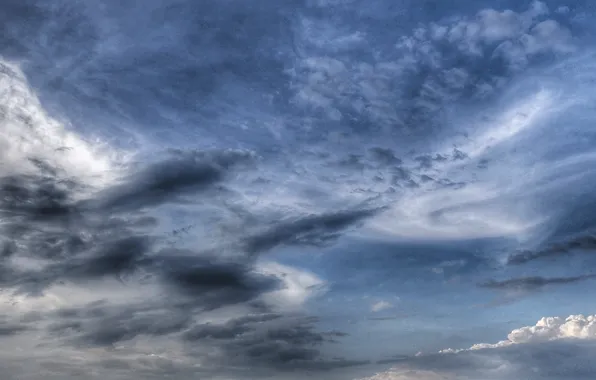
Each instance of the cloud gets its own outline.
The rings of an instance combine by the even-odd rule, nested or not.
[[[299,315],[307,301],[324,289],[325,282],[309,272],[271,262],[262,262],[260,256],[282,245],[326,246],[381,210],[364,208],[299,215],[288,214],[280,221],[272,220],[266,215],[251,219],[251,224],[233,231],[227,239],[209,247],[169,244],[163,237],[164,206],[184,202],[189,209],[201,210],[202,201],[225,210],[225,203],[218,200],[229,196],[218,187],[232,184],[234,175],[250,170],[254,158],[245,152],[227,151],[193,152],[171,152],[165,159],[136,164],[135,171],[94,188],[78,178],[69,176],[49,165],[37,165],[30,175],[0,175],[0,213],[2,217],[3,248],[0,260],[0,283],[5,291],[23,299],[27,303],[50,297],[57,288],[86,287],[88,296],[101,295],[105,286],[115,286],[114,292],[136,289],[141,293],[125,302],[114,294],[104,295],[107,300],[65,308],[60,302],[41,308],[25,322],[19,320],[20,314],[15,311],[0,333],[5,338],[27,340],[33,330],[44,348],[35,348],[40,356],[49,346],[65,351],[76,349],[82,355],[103,351],[105,359],[101,362],[90,360],[87,365],[67,364],[52,368],[51,373],[81,373],[81,367],[106,372],[101,366],[107,363],[131,368],[148,376],[166,373],[233,373],[235,368],[249,368],[257,372],[300,370],[324,371],[361,365],[366,361],[336,358],[328,354],[327,347],[344,336],[343,332],[319,330],[317,319]],[[119,357],[121,350],[134,350],[149,344],[149,353],[167,342],[178,350],[177,356],[154,364],[155,358],[133,359]],[[203,321],[209,313],[222,313],[224,317],[215,316],[210,324]],[[193,361],[207,363],[200,369],[193,369]],[[53,357],[47,363],[61,362]]]
[[[310,214],[286,212],[280,222],[258,207],[220,223],[238,227],[218,240],[207,231],[213,223],[203,210],[217,211],[221,220],[238,210],[230,210],[248,192],[244,189],[259,161],[253,151],[225,149],[207,150],[174,150],[133,159],[85,141],[46,114],[18,67],[2,63],[0,73],[1,122],[0,145],[0,219],[0,285],[5,293],[27,306],[11,309],[0,325],[0,336],[19,342],[39,342],[32,355],[42,357],[37,373],[62,378],[71,372],[76,379],[91,372],[106,373],[102,366],[113,365],[150,376],[167,373],[188,374],[210,371],[193,367],[198,362],[208,362],[212,354],[211,374],[234,372],[232,367],[270,369],[301,369],[324,370],[362,364],[345,359],[330,359],[323,348],[345,334],[335,331],[319,331],[317,319],[297,314],[308,300],[325,286],[323,281],[307,271],[259,260],[261,255],[283,245],[328,245],[348,230],[381,211],[373,208],[351,208],[341,211],[328,206]],[[180,206],[202,225],[195,244],[164,239],[168,218],[177,218],[175,206]],[[75,299],[69,295],[52,299],[59,290],[69,294],[79,287],[84,294]],[[170,356],[162,360],[153,355],[163,346],[171,348]],[[376,152],[380,160],[391,160],[389,152]],[[79,358],[66,364],[60,354]],[[81,303],[86,297],[102,300]],[[140,347],[150,353],[139,354]],[[48,347],[58,352],[49,355]]]
[[[421,354],[401,359],[394,369],[367,378],[367,380],[447,380],[465,378],[479,378],[493,380],[498,380],[515,378],[560,380],[570,378],[586,380],[594,376],[596,369],[590,358],[596,351],[596,343],[595,316],[573,315],[566,318],[552,317],[541,318],[535,325],[513,330],[506,340],[493,344],[477,344],[467,349],[456,350],[452,349],[443,350],[437,354]]]
[[[181,140],[186,137],[187,126],[206,122],[205,112],[226,113],[225,117],[232,119],[239,113],[251,114],[251,107],[236,107],[233,112],[226,111],[230,101],[234,103],[239,91],[228,91],[230,85],[253,94],[249,85],[261,87],[264,82],[273,87],[282,74],[275,75],[281,62],[270,55],[271,35],[284,39],[288,32],[288,23],[280,4],[270,1],[251,7],[238,3],[231,7],[214,4],[201,4],[199,13],[195,2],[181,1],[167,5],[161,1],[151,1],[140,8],[134,5],[122,6],[107,0],[100,3],[78,4],[60,0],[48,3],[30,1],[6,3],[1,28],[2,42],[1,55],[22,62],[27,73],[39,89],[44,101],[60,114],[80,123],[88,123],[100,129],[97,133],[113,132],[145,142],[150,141],[156,131],[147,125],[163,126],[175,124],[178,128],[168,132]],[[215,137],[221,126],[202,125],[201,138]],[[129,125],[136,124],[148,127],[141,133],[130,132]],[[188,43],[210,53],[208,57],[186,48]],[[149,15],[157,11],[168,15],[158,23]],[[137,19],[137,28],[120,27],[132,17]],[[259,21],[247,25],[240,20],[247,16]],[[236,132],[243,133],[238,123],[228,122]],[[204,25],[203,32],[196,31],[196,25]],[[70,33],[70,27],[76,28],[78,33]],[[220,29],[219,25],[236,25]]]
[[[180,255],[176,256],[167,251],[149,260],[151,266],[147,269],[148,273],[154,273],[166,286],[170,286],[172,290],[181,292],[184,296],[199,302],[205,308],[218,308],[225,305],[245,302],[257,299],[261,295],[283,288],[283,281],[277,276],[260,272],[249,264],[238,262],[223,262],[214,258],[197,257],[195,252],[189,252],[195,255]]]
[[[318,333],[313,330],[316,319],[308,318],[297,318],[285,319],[278,315],[267,314],[259,316],[249,316],[239,319],[235,319],[221,325],[205,324],[195,326],[185,335],[185,339],[190,342],[204,339],[206,344],[221,348],[223,355],[221,364],[233,362],[246,365],[260,365],[264,363],[278,367],[307,367],[318,364],[310,362],[319,359],[320,354],[316,347],[335,336],[335,333]]]
[[[524,12],[486,10],[472,16],[425,24],[401,40],[383,32],[388,42],[343,20],[341,10],[333,17],[303,18],[299,2],[264,1],[249,6],[236,1],[205,6],[199,11],[184,1],[150,1],[138,8],[107,1],[88,3],[9,1],[6,10],[18,10],[22,17],[1,15],[0,54],[17,57],[55,114],[87,122],[68,128],[46,114],[25,81],[25,75],[11,65],[3,65],[0,80],[0,162],[0,236],[0,286],[38,312],[22,319],[13,311],[0,331],[9,347],[36,347],[20,368],[48,379],[91,376],[112,379],[138,377],[214,378],[220,374],[260,377],[260,370],[283,369],[301,376],[308,370],[357,366],[365,361],[343,358],[333,359],[333,344],[347,333],[322,329],[319,319],[308,317],[310,302],[325,288],[326,282],[310,271],[274,263],[276,250],[288,246],[325,247],[386,210],[377,205],[400,192],[466,187],[469,178],[447,178],[440,170],[460,163],[465,166],[495,143],[504,142],[531,126],[532,114],[512,117],[493,129],[468,153],[454,148],[442,153],[401,152],[410,145],[390,133],[406,130],[415,134],[437,127],[452,102],[490,98],[513,75],[546,59],[573,51],[572,34],[538,1]],[[426,222],[449,224],[459,236],[469,237],[464,218],[500,194],[501,188],[475,186],[455,199],[406,198],[403,205],[428,219],[416,227],[416,218],[400,217],[420,232]],[[116,144],[137,146],[153,142],[131,160],[68,131],[77,129],[110,136]],[[154,148],[163,144],[255,147],[265,158],[244,150],[180,150],[157,155]],[[478,217],[472,221],[481,232],[520,231],[520,226],[503,219]],[[537,287],[576,280],[529,278],[490,283],[491,288]],[[547,90],[509,113],[529,108],[540,115],[557,100]],[[306,158],[308,146],[331,152],[326,157]],[[271,144],[267,121],[275,118],[276,142]],[[370,306],[375,313],[392,306],[383,301]],[[500,203],[488,210],[498,215],[505,209]],[[352,207],[352,199],[375,199]],[[14,366],[10,349],[3,361]],[[414,370],[420,377],[434,370]],[[86,297],[110,300],[94,303]],[[331,1],[340,8],[349,2]],[[53,295],[64,291],[55,303]]]
[[[43,107],[34,90],[30,87],[26,76],[19,65],[2,59],[0,63],[0,116],[1,133],[0,131],[1,161],[0,172],[3,176],[47,174],[66,175],[65,182],[72,177],[84,182],[86,186],[100,186],[108,182],[121,173],[120,169],[133,154],[125,150],[110,147],[102,140],[82,137],[68,128],[68,125],[50,116]]]
[[[178,333],[188,327],[192,321],[192,317],[175,304],[170,305],[171,309],[165,309],[163,305],[156,304],[140,306],[136,305],[126,307],[116,306],[111,306],[105,302],[94,302],[82,308],[70,308],[60,309],[55,312],[52,322],[48,325],[47,330],[50,338],[56,341],[66,339],[66,343],[83,348],[90,347],[108,347],[131,340],[141,335],[156,337]],[[193,310],[188,307],[187,312]]]
[[[519,291],[537,290],[543,287],[551,285],[561,285],[575,283],[596,277],[596,275],[581,275],[583,276],[565,277],[557,277],[549,278],[534,276],[536,277],[527,277],[517,278],[501,281],[495,281],[493,280],[480,284],[481,287],[490,289],[503,290],[521,290]]]
[[[30,330],[31,328],[25,324],[18,324],[7,322],[4,322],[0,323],[0,337],[4,337],[16,335]]]
[[[299,269],[272,262],[264,262],[260,263],[257,270],[265,275],[273,276],[279,279],[281,283],[278,290],[262,295],[261,299],[268,304],[275,305],[276,310],[295,311],[302,309],[308,301],[323,293],[326,289],[326,282],[314,274],[303,269]]]
[[[47,336],[40,339],[50,338],[54,343],[58,342],[84,350],[103,348],[114,350],[141,348],[148,341],[150,352],[161,351],[151,347],[166,342],[176,350],[178,359],[190,362],[194,360],[206,363],[200,368],[201,373],[231,372],[235,368],[251,368],[257,371],[306,369],[323,370],[363,364],[338,358],[329,360],[321,351],[322,345],[334,343],[336,338],[346,336],[340,331],[320,331],[315,327],[319,319],[298,314],[262,313],[255,310],[242,316],[200,322],[194,317],[202,312],[188,304],[176,302],[146,302],[134,305],[113,306],[106,302],[96,302],[79,308],[59,309],[46,317],[50,323],[45,324]],[[192,369],[191,364],[185,364],[182,368]]]
[[[124,184],[113,186],[104,194],[100,195],[99,205],[95,206],[104,209],[112,209],[117,212],[137,210],[147,206],[156,206],[168,202],[180,201],[181,196],[200,193],[223,181],[225,176],[233,167],[250,162],[255,157],[249,152],[229,150],[231,151],[208,152],[200,151],[175,151],[167,159],[143,166],[140,171],[128,176]]]
[[[543,317],[533,326],[522,327],[514,330],[509,333],[507,339],[494,344],[481,343],[474,345],[467,350],[478,350],[504,347],[519,344],[539,343],[544,342],[560,340],[576,339],[585,340],[596,340],[596,316],[590,315],[586,316],[582,315],[572,315],[566,318],[556,317]],[[454,353],[465,351],[465,350],[460,350],[447,349],[440,351],[444,353]]]
[[[323,288],[324,282],[308,272],[270,262],[260,262],[260,255],[283,245],[326,245],[381,210],[360,208],[292,216],[288,213],[282,221],[271,220],[268,215],[252,218],[240,217],[240,224],[245,226],[205,249],[199,246],[179,247],[163,238],[164,207],[179,203],[199,214],[203,204],[225,211],[227,206],[221,199],[232,199],[234,192],[222,191],[225,186],[233,186],[235,178],[254,169],[255,157],[251,152],[231,150],[210,151],[172,151],[144,162],[130,163],[110,179],[95,184],[47,161],[32,158],[29,173],[0,173],[0,211],[3,237],[0,261],[0,283],[5,291],[29,301],[50,297],[57,288],[77,286],[97,287],[88,295],[101,294],[102,287],[116,280],[121,291],[142,287],[149,292],[124,302],[111,295],[103,301],[65,308],[58,303],[39,310],[26,321],[19,321],[19,312],[0,329],[0,336],[26,340],[34,327],[42,342],[66,350],[71,347],[87,352],[106,349],[117,350],[147,341],[160,345],[166,341],[178,347],[181,360],[207,360],[210,344],[218,350],[211,364],[218,371],[230,371],[230,364],[264,370],[297,369],[325,370],[363,364],[359,361],[329,358],[322,348],[345,334],[334,331],[318,331],[316,319],[294,315],[309,299]],[[230,313],[235,314],[228,322],[207,324],[200,319],[209,313]],[[122,361],[133,367],[135,362]],[[193,367],[185,364],[182,369]]]
[[[354,57],[369,57],[367,40],[373,37],[364,32],[359,33],[351,26],[325,20],[324,24],[315,18],[306,18],[300,47],[303,59],[298,61],[292,71],[294,82],[295,100],[298,105],[316,110],[328,120],[349,122],[357,126],[367,123],[376,123],[381,134],[398,129],[417,136],[424,136],[435,119],[437,123],[447,104],[461,100],[486,98],[507,83],[511,76],[546,58],[568,54],[575,50],[575,42],[567,28],[549,17],[551,12],[543,2],[535,1],[524,11],[484,9],[471,17],[459,17],[419,26],[410,34],[393,41],[393,48],[382,49],[370,60],[362,60]],[[342,31],[341,45],[350,53],[341,55],[329,50],[338,46]],[[347,38],[358,34],[359,38]]]
[[[244,235],[240,230],[224,248],[238,251],[230,263],[214,256],[212,251],[180,250],[162,249],[164,241],[154,234],[158,207],[171,202],[179,202],[185,194],[193,197],[186,200],[189,205],[201,204],[202,200],[197,194],[213,199],[215,194],[205,194],[205,190],[224,181],[224,173],[233,166],[251,161],[252,154],[238,151],[188,152],[173,152],[166,160],[141,164],[137,172],[96,192],[82,193],[85,184],[46,170],[37,174],[0,176],[0,212],[5,219],[2,228],[4,236],[2,268],[8,273],[3,279],[4,284],[30,293],[37,292],[61,280],[80,281],[123,276],[145,271],[176,289],[192,292],[226,288],[239,299],[247,300],[265,291],[274,289],[274,282],[253,271],[254,260],[244,256],[257,256],[281,245],[318,245],[330,243],[348,228],[377,213],[378,209],[358,209],[296,217],[273,223],[265,221],[260,225],[253,224]],[[249,289],[256,292],[249,297]]]
[[[531,261],[546,258],[552,258],[571,254],[577,252],[590,252],[596,249],[596,237],[592,235],[580,235],[561,242],[552,244],[551,246],[544,249],[540,249],[535,251],[524,251],[512,254],[507,259],[507,264],[512,265],[518,265],[527,263]]]
[[[371,311],[375,313],[392,308],[393,306],[394,305],[386,301],[381,301],[374,303],[371,307]]]
[[[244,248],[248,253],[253,255],[265,252],[280,245],[298,245],[323,246],[335,240],[348,228],[356,225],[366,219],[378,214],[383,209],[357,209],[351,210],[331,212],[317,215],[309,215],[302,217],[295,218],[277,223],[272,227],[245,239]]]

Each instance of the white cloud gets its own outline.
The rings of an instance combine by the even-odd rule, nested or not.
[[[18,65],[0,60],[0,174],[29,173],[37,169],[30,159],[37,159],[65,172],[66,176],[72,176],[91,185],[100,186],[116,178],[120,164],[125,163],[132,154],[117,151],[98,140],[86,140],[67,128],[68,126],[49,116],[43,108],[39,100],[30,87],[24,74]]]
[[[450,349],[442,350],[441,353],[455,353],[470,350],[476,350],[505,347],[510,345],[536,343],[566,339],[596,340],[596,315],[572,315],[566,318],[556,317],[543,317],[533,326],[522,327],[514,330],[508,335],[507,339],[494,344],[482,343],[473,345],[468,349],[458,350]]]
[[[371,311],[374,312],[378,312],[389,309],[394,307],[394,305],[389,302],[385,301],[381,301],[374,303],[371,307]]]
[[[512,331],[505,340],[494,344],[476,344],[469,348],[457,350],[453,349],[442,350],[437,354],[421,354],[402,360],[399,365],[392,369],[361,380],[437,380],[468,379],[499,380],[523,378],[528,379],[593,379],[596,369],[591,359],[596,353],[596,315],[572,315],[566,318],[554,317],[543,317],[535,325],[518,328]]]
[[[282,289],[268,293],[262,296],[262,299],[270,305],[285,311],[293,311],[300,310],[307,301],[324,290],[325,282],[310,272],[287,266],[273,262],[269,262],[259,265],[258,270],[263,273],[273,275],[281,279],[283,283]]]

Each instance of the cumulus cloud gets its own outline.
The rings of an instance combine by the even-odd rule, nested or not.
[[[564,379],[568,378],[587,379],[593,376],[596,370],[589,358],[596,352],[596,333],[595,326],[596,316],[572,315],[566,318],[554,317],[543,317],[534,325],[513,330],[506,339],[494,344],[476,344],[466,349],[447,349],[435,354],[419,354],[415,356],[403,358],[394,369],[374,375],[366,380],[445,380],[465,378],[479,378],[495,380],[514,378],[541,379]]]
[[[596,316],[592,315],[572,315],[566,318],[556,317],[543,317],[533,326],[528,326],[519,328],[512,331],[508,334],[507,339],[494,344],[482,343],[476,344],[467,349],[459,350],[447,349],[440,351],[443,353],[456,353],[468,350],[478,350],[503,347],[520,344],[538,343],[559,340],[573,339],[588,340],[596,340]]]

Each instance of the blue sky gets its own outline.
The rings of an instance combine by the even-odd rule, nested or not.
[[[9,379],[199,379],[364,379],[379,380],[492,379],[594,379],[596,312],[591,290],[596,280],[596,238],[593,205],[596,77],[593,12],[590,1],[570,1],[298,0],[223,1],[151,0],[136,4],[116,1],[6,0],[0,6],[0,338],[0,367]]]

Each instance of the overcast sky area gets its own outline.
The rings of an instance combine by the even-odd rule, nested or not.
[[[208,380],[568,380],[596,379],[596,46],[596,7],[591,0],[444,0],[1,0],[0,5],[0,375],[3,380]]]

